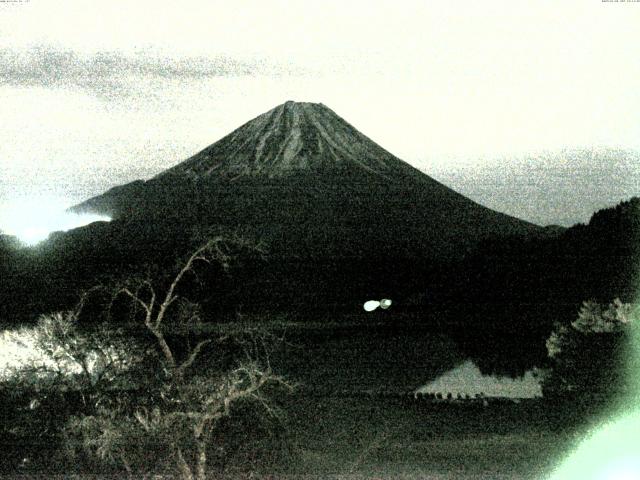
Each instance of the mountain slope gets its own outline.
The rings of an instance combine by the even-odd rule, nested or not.
[[[313,291],[333,289],[333,296],[359,291],[389,292],[391,288],[401,290],[409,283],[419,282],[419,272],[459,259],[480,241],[497,237],[519,235],[534,236],[545,235],[542,228],[486,208],[462,196],[402,161],[373,142],[325,106],[318,104],[287,102],[243,125],[230,134],[183,162],[147,181],[138,181],[110,190],[75,207],[74,211],[91,211],[110,215],[113,219],[106,232],[91,238],[108,238],[108,251],[116,244],[121,256],[154,262],[175,256],[192,231],[212,228],[235,232],[262,241],[268,253],[268,266],[251,276],[248,282],[269,286],[270,292],[287,280],[293,290],[303,288]]]
[[[294,218],[298,221],[313,220],[326,230],[345,222],[354,227],[392,229],[399,225],[409,230],[422,230],[444,237],[473,233],[482,236],[530,233],[537,230],[536,226],[482,207],[451,190],[391,154],[365,136],[322,104],[287,102],[252,120],[192,157],[145,182],[139,181],[116,188],[76,206],[73,210],[106,213],[115,218],[126,216],[158,217],[153,212],[162,211],[165,216],[185,215],[195,221],[241,224],[259,221],[263,224]],[[398,236],[409,231],[396,231]]]
[[[289,101],[255,118],[190,158],[156,176],[147,182],[138,181],[112,189],[73,208],[77,211],[99,211],[117,216],[130,209],[125,207],[126,201],[141,196],[145,185],[165,184],[168,190],[175,190],[186,181],[210,185],[217,184],[218,188],[233,188],[240,183],[256,188],[267,186],[283,187],[309,182],[313,185],[335,186],[340,185],[354,186],[364,184],[400,185],[406,183],[407,189],[419,184],[421,188],[430,187],[435,195],[456,196],[453,192],[396,157],[366,137],[324,105]]]

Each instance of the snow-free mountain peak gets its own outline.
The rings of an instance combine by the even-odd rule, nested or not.
[[[359,172],[386,177],[400,170],[413,169],[368,138],[323,104],[288,101],[248,122],[187,160],[161,174],[159,177],[178,174],[196,178],[211,177],[232,179],[245,176],[281,177],[297,173],[333,173],[348,172],[352,174]]]

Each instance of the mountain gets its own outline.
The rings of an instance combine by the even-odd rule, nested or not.
[[[92,235],[93,241],[108,237],[136,258],[166,255],[183,243],[194,228],[214,227],[260,240],[265,244],[270,263],[268,284],[275,285],[282,279],[295,278],[321,289],[331,286],[344,292],[353,286],[380,283],[385,285],[370,291],[381,292],[404,285],[414,269],[456,260],[480,241],[504,236],[523,235],[545,235],[540,227],[486,208],[455,192],[386,151],[322,104],[287,102],[250,121],[190,158],[146,181],[136,181],[113,189],[73,207],[72,211],[108,214],[114,219],[101,233]]]
[[[532,233],[538,230],[536,226],[485,208],[458,194],[399,159],[369,139],[324,105],[289,101],[255,118],[192,157],[146,181],[137,181],[113,189],[72,208],[77,212],[104,213],[116,219],[128,216],[146,216],[163,209],[166,215],[183,214],[194,208],[201,214],[199,221],[215,220],[227,224],[241,225],[246,217],[259,217],[260,223],[280,217],[317,225],[327,234],[346,225],[360,236],[363,230],[390,231],[397,239],[413,232],[438,234],[418,240],[419,245],[442,248],[444,239],[458,237],[454,243],[469,241],[467,234],[483,238],[499,235]],[[177,211],[167,212],[167,206],[174,204]],[[202,211],[197,204],[213,208]],[[272,221],[266,230],[276,228]],[[456,234],[464,232],[466,239]],[[404,229],[393,231],[399,225]]]

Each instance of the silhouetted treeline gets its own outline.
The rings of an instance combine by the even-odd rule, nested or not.
[[[632,302],[637,294],[639,285],[638,276],[640,269],[640,198],[633,198],[614,207],[597,211],[587,225],[579,224],[556,236],[535,239],[511,238],[483,244],[461,263],[447,292],[441,292],[453,303],[459,298],[456,319],[462,323],[455,330],[470,355],[483,370],[501,373],[518,372],[518,362],[523,368],[533,363],[542,364],[546,355],[544,341],[549,336],[554,321],[567,324],[575,319],[583,300],[593,300],[607,305],[616,297],[625,302]]]

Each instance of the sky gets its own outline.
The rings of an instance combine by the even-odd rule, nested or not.
[[[65,1],[25,0],[18,2],[0,2],[0,223],[23,215],[24,203],[72,205],[118,184],[149,177],[189,157],[252,118],[288,100],[322,102],[393,154],[481,203],[540,224],[558,223],[566,225],[588,220],[591,211],[640,193],[640,176],[633,168],[635,152],[640,151],[640,43],[636,32],[640,23],[640,3],[593,0],[517,2],[511,1],[274,1]],[[590,162],[577,172],[572,163],[575,156],[595,159],[598,175],[617,175],[624,181],[603,186],[603,180],[592,175]],[[581,177],[579,195],[574,190],[573,173]],[[523,194],[514,194],[514,185],[528,185]]]

